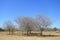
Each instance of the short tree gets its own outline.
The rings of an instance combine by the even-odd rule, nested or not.
[[[3,31],[5,31],[5,29],[1,28],[0,27],[0,32]]]
[[[9,31],[9,34],[13,34],[14,30],[15,30],[15,26],[9,21],[5,23],[5,28],[6,26],[7,31]]]
[[[52,29],[55,31],[57,31],[57,28],[55,27]]]

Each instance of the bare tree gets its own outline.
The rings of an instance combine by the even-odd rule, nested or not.
[[[32,18],[28,17],[24,17],[22,18],[18,18],[17,21],[18,25],[19,23],[20,29],[21,29],[27,32],[27,36],[30,32],[31,34],[32,29],[33,31],[34,24],[34,20]]]
[[[9,34],[13,34],[14,30],[15,30],[15,26],[9,21],[8,20],[5,24],[5,26],[7,30],[8,32],[9,30]]]
[[[38,16],[37,17],[38,28],[40,28],[40,35],[44,34],[43,33],[44,28],[48,27],[51,23],[51,21],[48,17],[40,15]]]

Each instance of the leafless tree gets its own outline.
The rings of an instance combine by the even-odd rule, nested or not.
[[[36,19],[37,19],[38,28],[40,29],[40,35],[44,34],[43,33],[44,28],[49,27],[47,26],[51,25],[51,21],[48,17],[40,15],[38,15]]]
[[[13,25],[10,21],[6,21],[8,22],[5,22],[5,26],[7,30],[8,32],[9,30],[9,34],[13,34],[13,33],[15,29],[14,23]]]
[[[24,18],[19,18],[18,17],[17,22],[22,30],[27,31],[27,36],[30,32],[31,34],[31,30],[32,31],[34,26],[34,22],[33,18],[27,17],[22,17]]]

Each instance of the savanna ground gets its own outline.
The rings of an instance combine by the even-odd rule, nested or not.
[[[8,32],[0,32],[0,40],[60,40],[60,33],[49,31],[50,32],[46,32],[42,33],[44,34],[41,38],[41,36],[34,35],[34,34],[31,36],[22,35],[20,32],[15,32],[14,35],[8,35]]]

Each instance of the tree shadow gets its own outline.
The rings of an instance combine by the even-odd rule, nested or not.
[[[42,37],[59,37],[59,35],[42,35]]]
[[[23,36],[32,36],[43,37],[59,37],[60,35],[49,35],[51,34],[47,35],[40,35],[40,33],[32,33],[30,34],[26,35],[28,34],[23,34]]]

